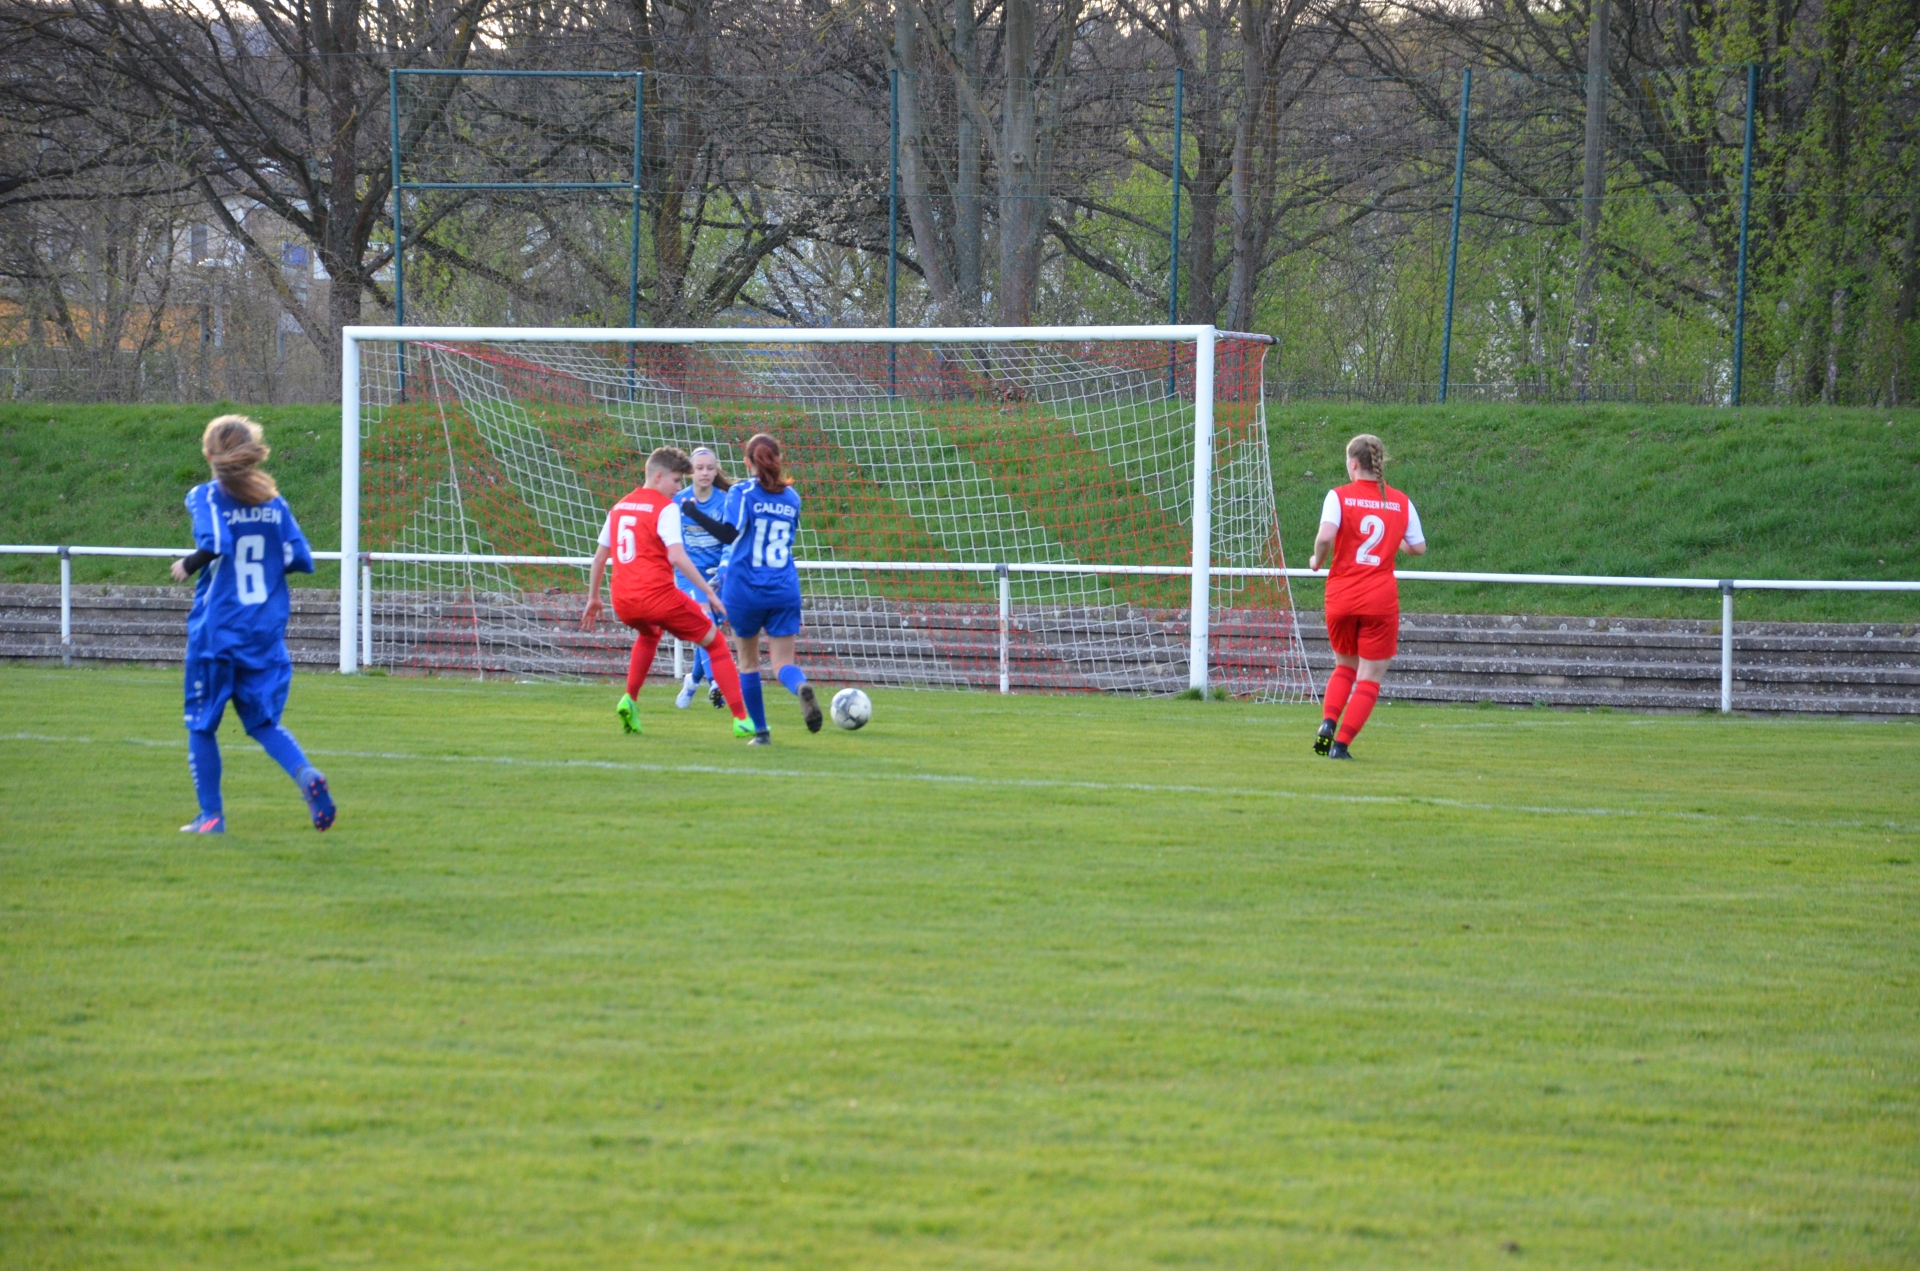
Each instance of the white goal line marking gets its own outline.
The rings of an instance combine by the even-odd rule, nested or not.
[[[820,771],[694,764],[667,764],[578,759],[539,759],[513,756],[447,755],[349,750],[306,749],[308,755],[406,762],[479,764],[542,769],[572,769],[671,775],[757,776],[820,781],[895,782],[982,787],[1284,799],[1352,805],[1374,805],[1553,816],[1605,818],[1667,818],[1691,821],[1776,825],[1786,827],[1869,829],[1907,834],[1920,833],[1920,825],[1859,820],[1808,820],[1776,816],[1719,814],[1663,808],[1634,809],[1503,804],[1416,795],[1355,795],[1285,790],[1135,782],[1007,778],[951,773],[891,773]],[[185,748],[185,740],[103,739],[19,732],[0,736],[0,740],[80,745],[117,744],[161,748]]]

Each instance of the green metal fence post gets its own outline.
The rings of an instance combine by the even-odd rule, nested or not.
[[[1755,107],[1757,95],[1758,64],[1749,63],[1748,74],[1739,236],[1738,243],[1735,321],[1734,325],[1731,405],[1737,407],[1742,404],[1744,351],[1744,333],[1747,286],[1748,254],[1753,157],[1755,138]]]
[[[1449,387],[1451,343],[1455,305],[1455,296],[1464,175],[1472,78],[1472,69],[1468,66],[1463,75],[1452,207],[1445,311],[1438,397],[1440,403],[1446,403]]]

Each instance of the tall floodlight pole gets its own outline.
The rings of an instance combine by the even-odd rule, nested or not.
[[[1468,66],[1463,75],[1453,193],[1445,311],[1438,397],[1439,403],[1446,403],[1449,387],[1451,342],[1455,305],[1455,295],[1470,99],[1473,72]]]
[[[1748,255],[1753,158],[1755,141],[1755,110],[1757,95],[1758,63],[1748,65],[1742,187],[1737,264],[1736,305],[1734,328],[1731,405],[1737,407],[1742,404],[1744,353],[1744,333],[1747,287]]]
[[[890,160],[888,204],[889,218],[887,271],[888,328],[897,327],[897,287],[899,164],[899,69],[890,70]],[[897,395],[897,345],[888,344],[889,395]]]

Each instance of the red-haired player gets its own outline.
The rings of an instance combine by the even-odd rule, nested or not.
[[[1385,449],[1379,437],[1363,433],[1347,443],[1346,462],[1350,483],[1327,493],[1310,563],[1314,570],[1330,555],[1324,615],[1336,665],[1330,677],[1314,751],[1334,759],[1350,759],[1349,744],[1360,731],[1377,700],[1384,675],[1397,649],[1399,606],[1394,561],[1398,550],[1422,556],[1427,548],[1418,516],[1408,496],[1384,483]]]
[[[601,582],[610,559],[614,565],[611,592],[616,619],[637,631],[630,658],[626,690],[616,709],[625,733],[641,732],[635,702],[664,633],[692,642],[707,650],[715,679],[734,717],[736,735],[750,735],[736,666],[718,627],[690,596],[676,587],[675,571],[686,578],[724,620],[725,610],[717,594],[688,556],[682,543],[681,512],[673,500],[693,466],[687,454],[676,447],[659,447],[648,456],[645,482],[614,505],[603,527],[591,570],[590,593],[580,626],[591,631],[602,615]]]

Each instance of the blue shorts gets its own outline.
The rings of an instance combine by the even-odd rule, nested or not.
[[[798,601],[776,600],[771,604],[751,595],[732,597],[722,595],[722,601],[726,604],[729,623],[735,635],[744,638],[752,638],[762,634],[769,636],[795,636],[801,631],[801,607]]]
[[[254,658],[225,655],[207,658],[187,657],[184,681],[184,724],[189,731],[215,731],[222,719],[227,702],[231,698],[244,729],[250,733],[281,719],[292,682],[292,665],[282,645],[276,658]]]

